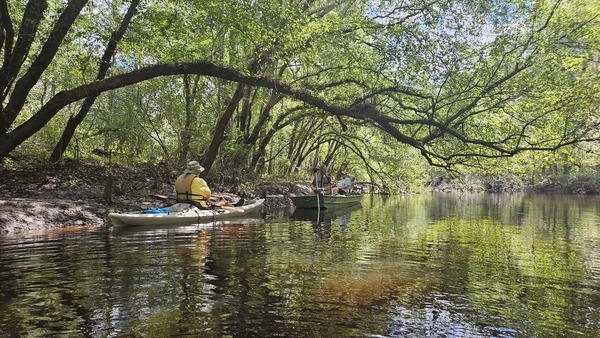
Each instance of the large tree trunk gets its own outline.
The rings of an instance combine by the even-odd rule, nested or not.
[[[227,127],[238,105],[243,97],[245,85],[240,83],[238,86],[225,111],[218,121],[210,144],[207,150],[206,150],[202,165],[206,170],[200,176],[206,177],[208,174],[217,157],[220,146],[225,139],[225,135]]]
[[[61,159],[63,154],[70,142],[76,129],[80,124],[84,120],[99,94],[88,96],[77,114],[70,117],[58,143],[56,145],[50,157],[50,162],[56,163]],[[139,0],[132,0],[127,12],[124,17],[118,30],[112,33],[106,49],[102,58],[96,79],[100,80],[105,78],[107,72],[110,67],[110,62],[115,52],[118,42],[122,39],[135,13],[136,13]]]
[[[16,83],[9,100],[2,112],[2,117],[0,120],[0,134],[5,133],[11,128],[12,124],[22,109],[31,90],[52,61],[67,33],[75,20],[88,0],[71,0],[68,4],[60,16],[38,55],[24,74]],[[27,15],[33,15],[34,19],[38,19],[39,11],[43,11],[46,5],[45,1],[34,0],[30,2],[39,5],[29,14],[26,12],[23,18],[23,26],[27,26],[30,19]],[[7,70],[9,74],[8,82],[12,82],[12,75],[14,72],[13,65],[9,64]],[[26,57],[30,43],[24,53],[19,53],[22,57]],[[7,89],[2,87],[6,94]],[[27,7],[29,9],[29,3]]]
[[[224,140],[228,124],[229,124],[234,113],[245,94],[248,93],[248,85],[255,86],[255,84],[237,80],[238,84],[235,92],[223,114],[218,121],[210,144],[204,155],[202,164],[205,169],[201,175],[202,177],[206,177],[209,173],[212,166],[217,157],[219,148]],[[250,74],[256,74],[263,64],[267,62],[269,58],[269,52],[265,50],[258,59],[251,63],[248,70]]]
[[[0,1],[0,26],[2,33],[2,50],[4,57],[2,67],[0,70],[0,92],[2,95],[2,103],[5,100],[15,79],[21,68],[27,56],[35,37],[44,12],[48,6],[46,0],[32,0],[27,3],[18,35],[16,44],[13,47],[14,37],[14,30],[12,20],[9,13],[6,1]],[[8,121],[0,121],[7,125]],[[6,128],[4,125],[0,128]],[[0,129],[1,131],[6,129]]]

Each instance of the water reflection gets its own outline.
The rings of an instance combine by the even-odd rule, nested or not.
[[[362,205],[359,203],[346,206],[340,206],[323,209],[303,209],[299,208],[295,210],[291,216],[292,219],[300,221],[310,221],[316,231],[325,235],[330,236],[333,224],[343,229],[351,226],[352,213],[361,209]]]
[[[600,198],[592,197],[521,195],[447,195],[368,197],[359,208],[295,214],[290,218],[253,221],[243,220],[177,227],[141,228],[112,231],[85,228],[0,238],[0,336],[161,336],[235,337],[250,336],[310,337],[480,337],[587,337],[600,336],[600,281]]]

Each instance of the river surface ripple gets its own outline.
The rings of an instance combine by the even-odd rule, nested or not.
[[[365,196],[361,205],[341,210],[299,211],[284,219],[261,215],[233,221],[175,227],[123,229],[72,228],[17,234],[0,238],[0,336],[17,337],[186,337],[600,337],[600,198],[596,196],[557,196],[526,194],[425,194],[410,196]]]

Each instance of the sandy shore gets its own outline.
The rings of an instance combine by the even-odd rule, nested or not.
[[[79,226],[107,226],[107,217],[108,211],[106,207],[100,204],[79,201],[26,199],[18,198],[0,199],[0,235],[5,234],[11,234],[30,230],[49,229],[58,227]]]

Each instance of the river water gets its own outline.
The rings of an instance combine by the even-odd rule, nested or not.
[[[365,196],[361,205],[344,211],[298,212],[288,218],[263,215],[237,221],[174,227],[126,229],[73,228],[0,237],[0,337],[403,337],[600,337],[600,197],[490,194],[426,194],[409,196]]]

